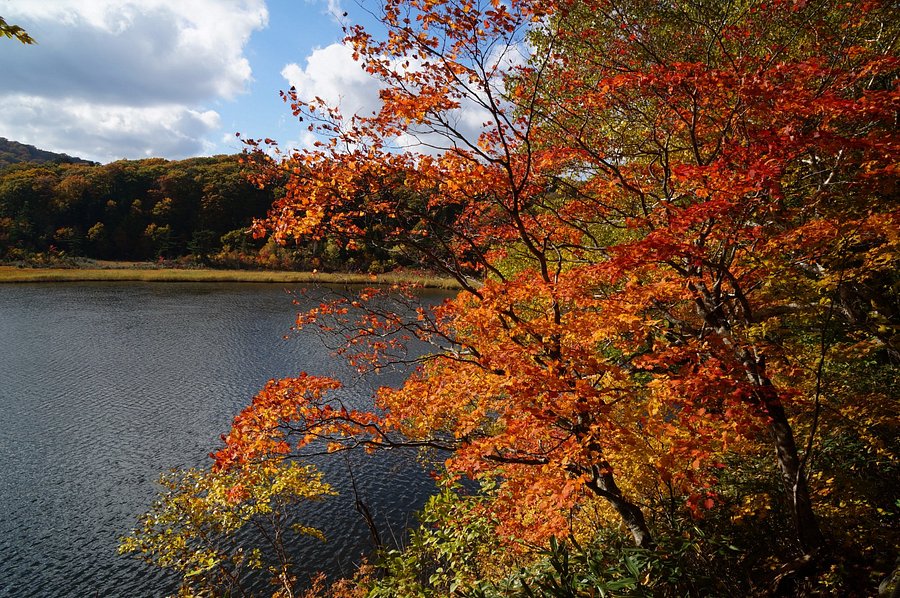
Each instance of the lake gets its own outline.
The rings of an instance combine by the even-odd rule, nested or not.
[[[130,530],[155,499],[159,474],[173,467],[204,465],[234,416],[268,380],[305,371],[353,380],[355,376],[335,360],[313,332],[290,334],[296,310],[318,303],[328,289],[309,289],[296,307],[283,285],[192,283],[61,283],[0,286],[0,596],[162,596],[176,588],[173,577],[116,552],[119,537]],[[310,538],[292,547],[303,574],[323,570],[331,574],[350,573],[361,554],[372,549],[367,528],[355,509],[347,473],[348,462],[341,457],[316,463],[340,495],[304,508],[305,521],[322,529],[328,539],[326,544]],[[400,538],[434,485],[413,454],[352,455],[350,462],[361,496],[372,510],[384,538]],[[400,383],[402,372],[353,381],[350,399],[365,405],[371,385]],[[422,301],[439,302],[446,294],[430,293]]]

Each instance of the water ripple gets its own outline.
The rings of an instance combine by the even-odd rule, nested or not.
[[[129,530],[154,499],[158,474],[172,467],[202,464],[233,416],[267,380],[305,370],[316,373],[341,372],[316,340],[302,337],[286,340],[296,308],[280,285],[132,284],[26,285],[0,287],[0,461],[0,597],[49,596],[161,596],[174,589],[173,579],[134,560],[116,556],[117,538]],[[327,479],[343,494],[332,500],[304,507],[298,517],[323,523],[328,545],[307,539],[292,547],[305,572],[346,570],[368,547],[368,530],[352,508],[353,497],[346,484],[346,462],[320,462]],[[368,500],[386,535],[399,534],[413,509],[419,508],[433,485],[413,459],[400,455],[373,457],[358,454],[350,462],[364,498]]]

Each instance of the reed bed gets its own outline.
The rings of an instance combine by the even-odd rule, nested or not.
[[[23,268],[12,266],[0,266],[0,283],[75,282],[135,281],[140,282],[239,282],[262,283],[293,283],[343,285],[373,285],[416,284],[426,288],[459,289],[458,283],[452,279],[409,273],[392,273],[377,275],[342,273],[198,269],[125,267],[121,268]]]

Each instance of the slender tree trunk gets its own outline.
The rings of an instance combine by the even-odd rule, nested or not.
[[[791,503],[793,517],[797,532],[798,541],[806,553],[812,553],[822,546],[823,540],[812,506],[805,472],[801,468],[801,464],[794,436],[781,402],[775,396],[769,396],[765,402],[765,410],[771,421],[769,425],[775,447],[784,487]]]
[[[643,548],[651,549],[655,547],[655,542],[641,510],[637,505],[631,502],[625,497],[616,483],[610,465],[605,461],[591,467],[592,479],[586,484],[592,491],[609,502],[620,516],[632,535],[636,546]]]
[[[756,387],[756,399],[766,415],[770,418],[769,426],[775,448],[783,485],[790,501],[798,541],[807,554],[814,552],[823,545],[823,538],[813,511],[805,472],[802,468],[793,432],[778,394],[767,373],[765,358],[754,349],[735,341],[731,333],[731,324],[723,309],[721,299],[715,295],[702,283],[689,282],[689,287],[696,295],[695,299],[698,312],[709,326],[715,330],[726,346],[730,347],[743,366],[748,378]],[[745,311],[746,323],[752,322],[749,311]]]
[[[783,485],[791,507],[798,541],[806,554],[815,553],[823,545],[823,538],[813,509],[808,487],[806,473],[802,467],[793,431],[777,391],[766,373],[766,366],[764,358],[742,348],[739,353],[746,367],[748,376],[757,387],[756,396],[764,412],[769,418],[769,427],[775,449]]]
[[[585,485],[596,494],[609,502],[617,512],[632,535],[636,546],[642,548],[651,549],[655,548],[655,541],[640,507],[626,498],[615,480],[612,466],[604,457],[603,447],[594,439],[587,440],[585,457],[590,466],[575,466],[571,470],[578,474],[589,474],[589,480]],[[583,438],[589,437],[590,421],[587,416],[583,415],[577,419],[574,431]]]
[[[802,467],[793,431],[777,391],[766,373],[766,365],[764,357],[743,349],[740,354],[747,370],[748,377],[757,387],[756,396],[764,412],[769,418],[769,427],[772,437],[781,474],[782,483],[789,500],[795,526],[797,539],[806,554],[815,553],[824,542],[813,508],[809,492],[806,474]]]

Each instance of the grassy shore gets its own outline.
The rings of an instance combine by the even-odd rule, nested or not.
[[[112,281],[167,282],[241,282],[264,283],[290,283],[354,285],[386,285],[402,283],[413,283],[428,288],[454,289],[459,288],[455,280],[410,273],[391,273],[379,275],[306,272],[197,269],[160,268],[142,267],[133,264],[126,267],[32,268],[22,268],[14,266],[0,266],[0,283],[60,282]]]

